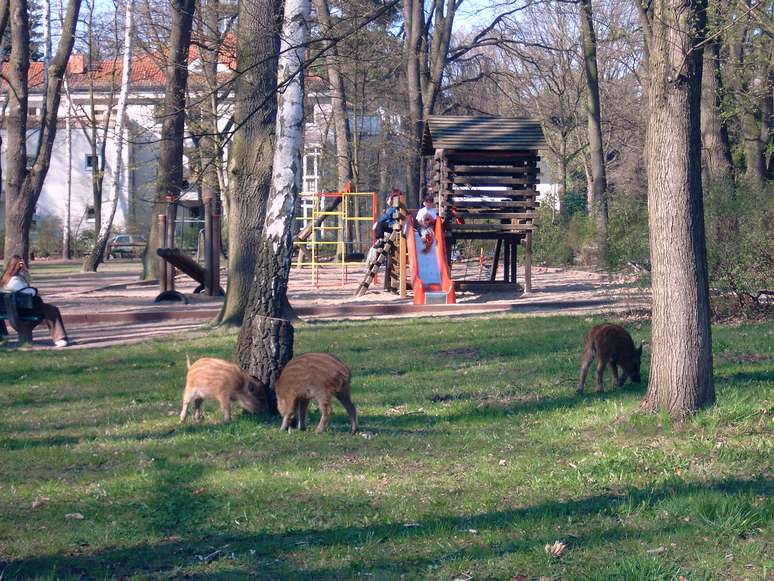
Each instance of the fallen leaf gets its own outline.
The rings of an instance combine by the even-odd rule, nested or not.
[[[663,545],[653,549],[647,550],[646,553],[651,554],[660,554],[665,553],[667,549]]]
[[[545,552],[550,555],[558,558],[562,556],[566,549],[566,545],[560,541],[556,541],[552,544],[546,544],[544,547]]]
[[[31,507],[33,509],[39,508],[49,502],[50,498],[48,497],[36,497],[33,501]]]
[[[179,542],[183,540],[182,536],[176,535],[169,535],[171,536],[164,537],[164,541],[169,542]]]
[[[80,513],[75,512],[77,513],[68,513],[65,515],[65,519],[72,520],[84,520],[85,516]]]
[[[503,459],[502,458],[499,462],[499,466],[507,466],[508,463],[507,460]]]
[[[414,527],[420,527],[422,526],[418,523],[404,523],[404,525],[403,526],[407,528]]]
[[[205,487],[201,487],[194,490],[193,493],[194,496],[198,496],[206,492],[206,488]]]

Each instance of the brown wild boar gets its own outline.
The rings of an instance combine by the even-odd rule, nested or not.
[[[627,331],[619,325],[609,324],[602,324],[591,329],[585,337],[584,344],[584,349],[577,392],[582,395],[588,369],[595,357],[597,361],[597,392],[603,392],[603,377],[605,366],[610,365],[614,382],[618,387],[622,386],[628,376],[635,383],[641,383],[640,369],[642,350],[642,344],[636,349],[631,337]],[[619,377],[618,371],[620,365],[623,374]]]
[[[207,357],[196,360],[192,366],[189,361],[180,419],[181,423],[185,422],[190,404],[193,402],[195,409],[195,421],[200,422],[203,418],[202,404],[204,399],[216,399],[220,404],[224,417],[224,423],[228,423],[231,418],[231,401],[237,401],[245,410],[255,413],[262,409],[262,404],[260,396],[264,393],[258,381],[244,373],[237,364],[220,359]]]
[[[351,431],[354,435],[358,428],[356,409],[350,398],[351,384],[351,370],[337,358],[327,353],[306,353],[292,359],[281,372],[276,389],[278,409],[283,419],[281,429],[290,430],[293,420],[297,419],[298,429],[306,429],[307,413],[309,402],[313,398],[317,400],[322,414],[316,432],[321,433],[329,425],[331,418],[331,399],[335,396],[342,404],[349,415],[351,422]]]

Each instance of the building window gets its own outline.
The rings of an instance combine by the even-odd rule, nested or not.
[[[85,157],[85,168],[88,169],[92,169],[96,167],[97,167],[97,156],[89,154],[88,153]]]

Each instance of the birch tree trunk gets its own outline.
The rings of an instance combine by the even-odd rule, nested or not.
[[[91,253],[84,262],[82,271],[87,272],[96,272],[98,267],[103,261],[109,238],[111,234],[114,219],[123,186],[122,180],[124,171],[123,164],[123,151],[128,93],[130,88],[132,61],[133,29],[133,19],[134,5],[133,0],[126,0],[124,27],[124,51],[122,63],[122,73],[114,133],[115,133],[115,149],[112,167],[112,188],[113,196],[108,217],[100,226],[100,230]]]
[[[67,85],[67,81],[65,78],[65,90],[67,101],[67,115],[65,120],[66,154],[67,163],[66,176],[66,190],[63,217],[63,244],[62,257],[66,259],[72,258],[71,202],[72,197],[72,102]]]
[[[188,75],[188,59],[196,0],[171,0],[172,18],[168,54],[164,72],[166,76],[164,106],[159,156],[159,169],[156,186],[156,192],[149,223],[148,242],[143,257],[143,279],[157,278],[158,272],[158,260],[156,252],[160,245],[156,217],[166,209],[166,196],[180,197],[183,189],[183,157],[186,111],[186,95]]]
[[[591,202],[590,209],[596,225],[596,244],[597,258],[600,263],[605,259],[607,252],[608,209],[607,198],[607,185],[601,123],[601,114],[597,60],[596,37],[593,24],[593,10],[591,0],[581,0],[580,5],[581,27],[584,58],[584,69],[587,85],[587,109],[589,144],[591,162],[590,185]]]
[[[256,271],[248,307],[237,344],[236,355],[238,362],[247,373],[258,378],[268,389],[268,412],[276,412],[275,385],[281,370],[293,355],[293,328],[289,318],[291,313],[287,299],[287,287],[292,255],[292,223],[301,180],[301,150],[304,121],[304,100],[303,69],[310,9],[309,0],[286,0],[285,5],[278,73],[279,92],[276,131],[277,142],[274,154],[271,187],[267,205],[266,217],[258,248]]]
[[[266,203],[271,183],[275,128],[277,123],[277,56],[279,48],[279,11],[276,0],[242,0],[239,5],[237,68],[240,73],[236,80],[234,120],[237,128],[232,147],[230,165],[232,176],[229,199],[228,234],[228,285],[225,299],[217,322],[228,325],[241,325],[254,281],[258,245],[264,224]]]
[[[44,97],[46,114],[41,120],[41,147],[28,169],[26,147],[29,57],[29,14],[27,0],[10,0],[11,54],[7,68],[6,81],[9,87],[8,94],[9,110],[6,125],[8,143],[6,163],[6,209],[5,256],[17,254],[27,260],[29,255],[29,233],[35,206],[39,198],[50,163],[56,133],[62,83],[74,40],[81,0],[69,0],[67,11],[61,27],[57,50],[48,68],[49,80]]]
[[[700,118],[702,59],[701,41],[704,35],[706,0],[656,0],[653,5],[650,42],[649,118],[647,136],[650,246],[652,266],[652,352],[649,384],[643,407],[649,410],[664,410],[674,417],[682,418],[714,401],[708,280],[701,177]]]

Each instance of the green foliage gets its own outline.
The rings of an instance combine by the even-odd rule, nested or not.
[[[607,266],[615,271],[625,269],[630,262],[647,266],[649,262],[649,243],[647,198],[642,196],[620,194],[609,197],[608,247]]]
[[[58,217],[50,215],[44,215],[38,219],[31,234],[31,250],[39,257],[61,256],[62,251],[63,231],[62,220]]]
[[[549,202],[539,207],[537,211],[537,219],[538,227],[534,234],[533,243],[534,258],[537,263],[552,266],[564,266],[576,264],[588,264],[589,258],[589,249],[594,237],[594,224],[584,210],[580,211],[574,205],[572,213],[568,212],[566,205],[563,212],[557,212]]]
[[[92,251],[94,246],[96,237],[94,232],[91,228],[80,232],[75,243],[75,251],[77,256],[84,256]]]
[[[712,289],[722,293],[732,292],[743,309],[756,304],[759,291],[771,290],[774,279],[774,203],[774,184],[758,188],[741,183],[734,189],[732,185],[719,183],[706,187],[705,198],[706,233],[708,248],[708,262]]]
[[[223,426],[216,405],[205,403],[205,423],[181,426],[177,420],[187,355],[232,357],[236,334],[214,332],[198,339],[172,338],[112,348],[53,352],[2,350],[0,387],[0,560],[3,579],[469,579],[549,578],[554,579],[765,579],[772,569],[772,401],[770,367],[774,323],[713,327],[717,405],[680,424],[637,411],[646,387],[631,385],[581,397],[574,394],[583,334],[602,318],[576,317],[508,317],[299,324],[296,329],[296,353],[329,349],[353,368],[353,395],[365,434],[351,437],[343,409],[335,402],[332,428],[326,433],[278,431],[278,418],[256,418],[237,411],[231,425]],[[649,339],[648,324],[629,324],[634,340]],[[562,556],[549,556],[543,547],[558,540],[568,546]]]

